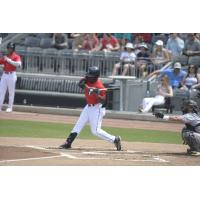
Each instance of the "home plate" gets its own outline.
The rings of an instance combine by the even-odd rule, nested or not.
[[[106,153],[98,152],[82,152],[82,154],[91,155],[106,155]]]

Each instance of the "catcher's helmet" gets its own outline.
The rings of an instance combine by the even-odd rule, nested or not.
[[[10,41],[7,45],[7,49],[13,49],[11,50],[15,51],[15,44],[11,42]]]
[[[192,109],[192,112],[197,113],[198,113],[199,108],[198,107],[197,103],[195,101],[191,100],[186,100],[188,101],[184,101],[182,107],[181,107],[183,114],[185,114],[189,112],[188,108],[189,109]]]

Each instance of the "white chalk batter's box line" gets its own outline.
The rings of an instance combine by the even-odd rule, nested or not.
[[[64,157],[68,157],[69,159],[84,160],[106,160],[123,161],[140,162],[161,162],[166,163],[170,162],[166,160],[161,158],[158,156],[150,155],[152,154],[143,155],[143,157],[151,157],[151,159],[132,159],[114,158],[100,158],[94,157],[96,158],[88,157],[79,157],[75,156],[76,154],[91,155],[107,155],[111,153],[118,154],[123,154],[121,155],[128,153],[136,154],[137,153],[144,153],[146,152],[138,151],[128,150],[124,151],[108,150],[110,151],[102,150],[94,151],[78,150],[74,149],[72,153],[71,151],[71,154],[64,152],[57,152],[55,153],[60,153],[60,155]],[[28,145],[25,146],[27,147],[42,150],[50,151],[56,149],[50,149],[43,147]],[[84,147],[84,149],[95,149],[95,147]],[[80,151],[81,152],[76,152],[76,151]],[[71,155],[72,154],[74,155]]]
[[[77,157],[68,153],[60,152],[56,152],[54,153],[59,153],[59,155],[42,157],[30,158],[19,159],[5,160],[1,160],[0,163],[21,162],[19,161],[31,161],[36,160],[51,159],[56,158],[67,157],[68,159],[79,160],[108,160],[119,161],[143,162],[159,162],[166,163],[170,161],[168,161],[163,159],[158,156],[144,155],[147,156],[151,156],[152,159],[144,159],[146,160],[140,159],[131,159],[115,158],[111,158],[105,157],[107,158],[82,157]],[[109,155],[105,153],[112,153],[111,151],[107,151],[103,150],[104,151],[92,152],[91,151],[89,152],[85,151],[81,152],[84,156],[85,154],[92,155]],[[49,149],[42,147],[30,145],[20,146],[22,147],[26,147],[39,150],[44,150],[49,151],[53,149]],[[133,153],[137,153],[137,151],[128,151],[126,152]],[[141,150],[140,153],[142,153]],[[100,154],[101,153],[103,154]]]

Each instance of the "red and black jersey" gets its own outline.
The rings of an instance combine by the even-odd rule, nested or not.
[[[4,65],[3,70],[7,72],[12,72],[16,71],[16,67],[12,65],[6,61],[5,62],[4,58],[0,58],[0,64]],[[6,56],[9,58],[13,61],[17,61],[15,62],[20,61],[21,61],[21,59],[19,55],[14,52],[11,54]]]
[[[87,81],[86,83],[87,85],[85,88],[85,94],[86,100],[88,104],[96,104],[100,103],[100,101],[98,95],[93,93],[90,96],[89,93],[89,88],[92,87],[90,88],[104,89],[105,87],[102,82],[102,81],[98,79],[95,83],[91,83]],[[102,90],[99,95],[105,98],[106,96],[106,90]]]

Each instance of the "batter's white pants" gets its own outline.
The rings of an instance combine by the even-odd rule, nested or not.
[[[151,106],[157,105],[161,105],[165,103],[165,99],[164,96],[156,95],[158,96],[148,98],[144,98],[142,104],[142,105],[143,112],[147,112],[153,107]]]
[[[83,110],[76,124],[71,132],[75,132],[79,135],[82,129],[83,129],[87,122],[89,122],[92,134],[93,134],[99,137],[100,138],[113,143],[115,139],[115,136],[111,135],[105,131],[101,129],[102,121],[103,117],[105,114],[105,108],[102,108],[102,104],[97,104],[93,106],[90,106],[86,105]]]
[[[0,85],[0,110],[4,102],[5,96],[7,90],[8,88],[9,97],[8,108],[11,108],[12,109],[14,101],[15,92],[15,88],[17,77],[15,72],[14,72],[10,74],[3,73],[1,78]]]

